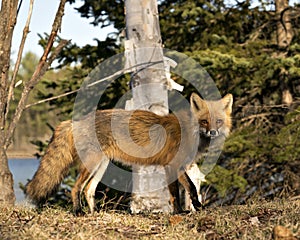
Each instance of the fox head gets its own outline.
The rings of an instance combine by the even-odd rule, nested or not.
[[[206,101],[202,99],[196,94],[192,93],[190,100],[191,108],[192,112],[198,121],[200,134],[202,136],[210,138],[215,138],[222,135],[227,137],[230,131],[231,127],[231,117],[230,117],[232,110],[233,98],[231,94],[228,94],[221,99],[216,101]]]

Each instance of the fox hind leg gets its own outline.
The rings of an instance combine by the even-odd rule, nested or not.
[[[89,207],[91,213],[94,213],[95,207],[95,192],[98,184],[101,180],[107,168],[109,163],[109,159],[107,157],[103,156],[101,160],[100,166],[98,167],[96,171],[93,175],[85,188],[85,192],[84,190],[86,200],[87,200]]]
[[[176,180],[174,181],[168,185],[169,190],[171,197],[171,202],[173,206],[173,213],[175,214],[184,212],[183,211],[183,210],[180,203],[179,188],[178,184],[178,180]]]
[[[174,175],[178,173],[170,166],[166,167],[165,168],[168,186],[170,194],[170,200],[171,204],[173,207],[173,212],[174,214],[183,212],[183,211],[180,204],[179,187],[177,178],[177,174],[176,176]]]
[[[80,172],[79,176],[76,181],[74,186],[72,189],[71,194],[73,205],[73,210],[74,214],[78,216],[83,214],[82,213],[81,199],[80,196],[83,189],[87,182],[90,178],[90,174],[88,170],[83,166],[80,167]]]

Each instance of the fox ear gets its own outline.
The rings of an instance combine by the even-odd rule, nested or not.
[[[232,94],[228,94],[224,96],[221,100],[223,104],[224,108],[225,111],[229,114],[231,114],[232,110],[233,98]]]
[[[198,112],[204,108],[205,108],[205,104],[204,100],[200,98],[200,96],[195,93],[192,93],[191,97],[190,98],[190,102],[192,111],[196,113],[197,112]]]

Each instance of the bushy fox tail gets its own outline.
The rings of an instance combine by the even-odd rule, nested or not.
[[[43,203],[57,188],[67,174],[71,165],[75,163],[77,158],[76,150],[74,146],[72,131],[72,121],[65,121],[60,124],[56,129],[53,136],[44,156],[41,161],[38,169],[33,178],[26,186],[25,192],[29,199],[30,199],[37,204]]]

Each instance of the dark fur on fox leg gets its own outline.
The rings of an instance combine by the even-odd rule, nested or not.
[[[184,173],[180,175],[178,179],[179,181],[184,187],[189,194],[192,201],[192,203],[196,211],[200,211],[203,207],[203,206],[199,201],[197,192],[196,188],[194,184],[191,180],[189,176],[188,176],[186,172],[184,172]]]
[[[173,206],[173,214],[186,214],[190,213],[190,210],[183,210],[180,203],[179,188],[179,182],[183,185],[187,185],[188,181],[190,185],[189,192],[192,203],[196,211],[200,211],[203,207],[201,203],[199,202],[197,193],[196,188],[192,182],[187,174],[185,173],[184,175],[180,176],[181,177],[177,180],[168,185],[171,197],[171,202]]]
[[[182,207],[181,207],[179,199],[180,199],[179,195],[179,191],[178,180],[175,180],[175,181],[169,184],[168,186],[170,194],[170,200],[171,204],[173,207],[173,214],[175,214],[182,213],[183,211]]]
[[[198,211],[202,209],[202,204],[199,202],[196,187],[187,174],[184,169],[181,170],[177,172],[171,167],[165,167],[167,179],[169,183],[168,188],[169,186],[169,190],[171,197],[170,201],[173,206],[174,210],[173,213],[175,214],[187,212],[182,209],[180,202],[179,191],[179,187],[178,183],[182,184],[183,186],[190,196],[193,205],[196,210]],[[177,173],[178,179],[175,178],[175,173],[176,175]],[[175,181],[173,180],[176,179]]]

